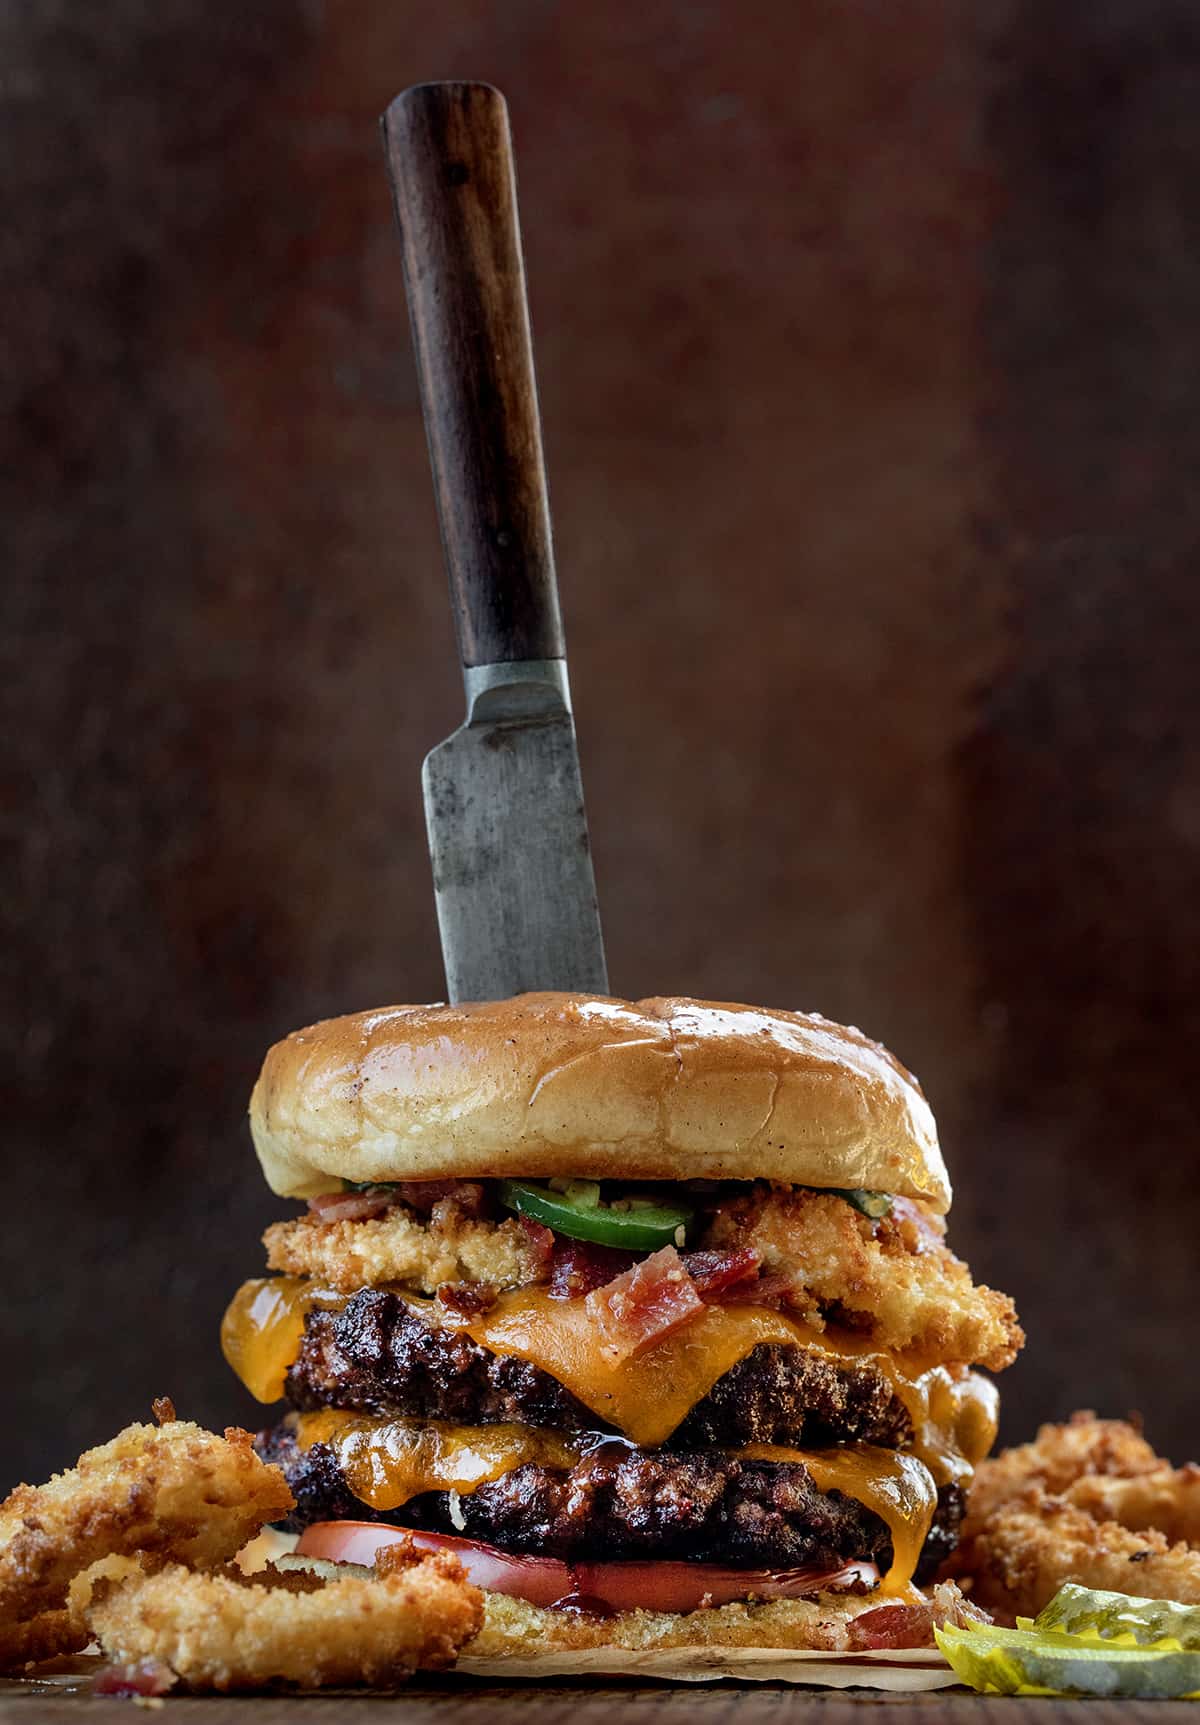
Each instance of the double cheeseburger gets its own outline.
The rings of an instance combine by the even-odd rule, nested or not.
[[[265,1233],[270,1277],[245,1283],[226,1313],[222,1340],[229,1363],[260,1402],[289,1404],[258,1442],[292,1487],[300,1555],[364,1564],[397,1539],[454,1550],[489,1596],[486,1627],[469,1652],[491,1662],[620,1649],[845,1650],[929,1641],[929,1607],[918,1591],[953,1550],[971,1472],[995,1438],[996,1390],[974,1367],[1005,1368],[1024,1340],[1009,1298],[975,1283],[943,1238],[951,1193],[931,1114],[917,1082],[877,1043],[818,1016],[680,999],[621,1000],[548,992],[480,1005],[398,1007],[336,1019],[293,1034],[269,1052],[250,1105],[254,1142],[271,1189],[308,1207]]]

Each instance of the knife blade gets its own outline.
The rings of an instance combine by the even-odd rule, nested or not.
[[[466,722],[427,756],[422,773],[427,831],[449,1000],[493,999],[535,988],[607,993],[608,985],[558,599],[506,103],[493,87],[470,82],[417,85],[395,98],[383,118],[384,142],[399,229],[420,391],[467,700]]]

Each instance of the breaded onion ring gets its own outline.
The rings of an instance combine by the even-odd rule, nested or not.
[[[465,1580],[460,1564],[448,1552],[424,1556],[402,1545],[382,1552],[377,1577],[324,1581],[305,1573],[268,1571],[249,1578],[233,1567],[203,1575],[173,1564],[152,1574],[97,1585],[86,1618],[109,1660],[123,1666],[149,1660],[164,1666],[191,1690],[248,1690],[270,1685],[392,1687],[418,1668],[437,1669],[452,1662],[461,1646],[475,1635],[483,1619],[483,1595]]]
[[[1173,1545],[1158,1531],[1133,1531],[1114,1521],[1100,1521],[1064,1499],[1049,1497],[1033,1486],[1025,1499],[1007,1504],[978,1530],[961,1557],[974,1580],[969,1598],[1001,1617],[1036,1616],[1066,1581],[1092,1589],[1116,1591],[1192,1604],[1200,1603],[1200,1551],[1182,1542]]]
[[[99,1559],[145,1553],[160,1561],[175,1559],[203,1569],[227,1562],[266,1522],[286,1515],[294,1503],[280,1472],[257,1458],[249,1433],[230,1427],[223,1439],[193,1424],[173,1420],[159,1427],[133,1424],[108,1443],[83,1454],[77,1465],[40,1487],[18,1486],[0,1507],[0,1654],[10,1666],[45,1654],[22,1651],[23,1646],[42,1646],[53,1633],[53,1618],[42,1627],[40,1642],[28,1626],[47,1615],[64,1613],[72,1582]],[[63,1641],[69,1643],[73,1634],[64,1618],[60,1626]]]

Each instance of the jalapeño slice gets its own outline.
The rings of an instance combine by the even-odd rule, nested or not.
[[[843,1189],[829,1188],[830,1193],[841,1198],[871,1220],[879,1220],[889,1215],[892,1207],[892,1197],[888,1194],[867,1189]]]
[[[669,1244],[681,1244],[694,1212],[691,1207],[683,1202],[664,1202],[656,1198],[623,1195],[607,1202],[601,1200],[596,1183],[578,1181],[561,1193],[541,1183],[507,1180],[500,1183],[501,1201],[509,1208],[538,1222],[567,1237],[633,1251],[652,1251]]]

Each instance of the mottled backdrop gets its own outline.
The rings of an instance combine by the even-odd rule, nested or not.
[[[1032,1340],[1005,1384],[1008,1436],[1078,1405],[1144,1410],[1153,1436],[1179,1457],[1200,1450],[1200,1387],[1190,1353],[1197,1312],[1200,625],[1200,16],[1188,0],[752,0],[569,4],[564,0],[258,0],[244,8],[185,0],[9,0],[0,11],[2,358],[5,1077],[0,1485],[68,1459],[167,1392],[199,1419],[254,1418],[215,1346],[224,1299],[260,1262],[257,1234],[279,1208],[258,1182],[243,1110],[264,1047],[320,1014],[439,994],[440,972],[418,797],[420,756],[458,721],[460,695],[376,117],[398,88],[431,76],[487,77],[512,106],[563,597],[614,988],[815,1006],[880,1034],[919,1072],[939,1113],[958,1190],[954,1233],[978,1271],[1015,1292]]]

